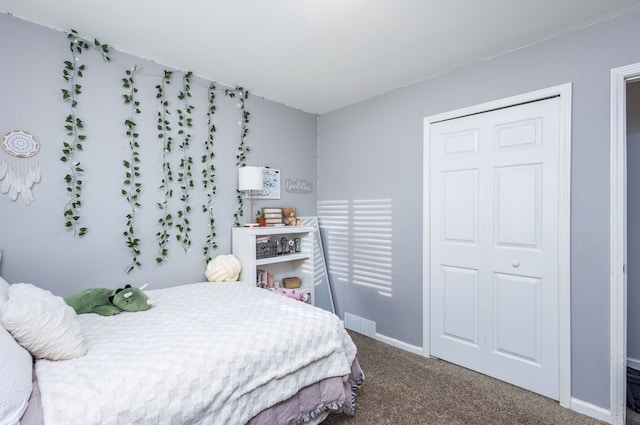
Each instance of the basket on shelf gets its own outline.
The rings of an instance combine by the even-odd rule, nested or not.
[[[277,245],[275,241],[268,240],[264,241],[256,241],[256,258],[258,259],[274,257],[277,255]]]
[[[296,289],[301,287],[301,279],[297,277],[286,277],[282,279],[282,280],[284,288],[291,289]]]

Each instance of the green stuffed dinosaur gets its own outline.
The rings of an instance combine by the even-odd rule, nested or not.
[[[64,298],[65,302],[73,308],[77,314],[90,313],[96,313],[100,315],[107,316],[116,315],[123,311],[132,312],[148,310],[153,304],[144,293],[143,290],[146,284],[139,288],[135,288],[128,284],[123,288],[115,290],[104,288],[94,288],[81,291]]]

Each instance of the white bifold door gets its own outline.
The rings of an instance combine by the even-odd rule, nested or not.
[[[430,182],[430,269],[431,355],[480,372],[557,400],[559,396],[558,335],[558,222],[559,97],[538,101],[435,123],[430,128]]]

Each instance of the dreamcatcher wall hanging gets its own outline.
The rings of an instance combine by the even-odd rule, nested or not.
[[[25,205],[29,205],[35,201],[31,188],[41,180],[41,169],[37,159],[37,155],[40,149],[40,143],[36,136],[26,131],[20,130],[12,130],[3,134],[1,141],[2,150],[0,152],[0,181],[2,181],[1,190],[3,194],[8,194],[11,200],[15,201],[19,197]]]

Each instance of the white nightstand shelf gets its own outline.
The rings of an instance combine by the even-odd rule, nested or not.
[[[310,295],[311,303],[314,304],[314,267],[313,228],[305,226],[293,226],[279,227],[232,228],[232,253],[241,262],[242,268],[240,281],[258,283],[258,270],[265,271],[272,275],[276,286],[282,286],[282,279],[288,277],[297,277],[301,279],[301,286],[298,290]],[[300,239],[300,252],[276,255],[265,258],[257,258],[257,240],[266,237],[273,241],[279,241],[283,237],[288,240]]]

